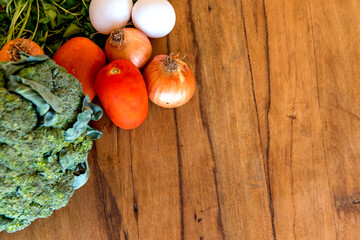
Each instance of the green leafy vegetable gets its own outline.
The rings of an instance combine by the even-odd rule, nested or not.
[[[64,33],[63,36],[65,38],[81,33],[84,30],[76,25],[77,24],[71,23],[67,28]]]
[[[94,104],[91,103],[89,98],[87,94],[83,101],[82,108],[82,112],[77,116],[77,120],[73,126],[73,127],[68,129],[65,133],[65,140],[71,142],[78,138],[81,134],[87,130],[89,130],[89,134],[94,138],[102,136],[95,135],[99,133],[96,133],[94,129],[89,128],[88,123],[92,120],[99,120],[103,114],[103,113],[102,109],[98,106]]]
[[[17,93],[26,99],[32,102],[36,107],[36,109],[40,116],[44,116],[50,109],[50,105],[35,91],[29,87],[22,84],[20,84],[15,80],[13,80],[17,78],[12,75],[11,74],[7,87],[8,91]]]
[[[49,59],[49,57],[45,55],[30,56],[26,54],[20,53],[20,56],[21,60],[14,62],[10,62],[2,63],[1,66],[3,68],[6,78],[9,78],[9,76],[15,73],[21,69],[25,66],[34,64],[45,61],[45,60]]]
[[[52,56],[64,42],[75,36],[83,36],[91,39],[102,47],[104,46],[106,40],[106,36],[100,34],[96,34],[96,30],[91,25],[89,17],[89,8],[90,0],[67,0],[63,1],[43,0],[0,0],[0,48],[9,41],[15,38],[22,37],[29,38],[39,44],[44,50],[47,55]]]
[[[86,183],[89,178],[90,174],[90,169],[88,166],[88,162],[87,157],[86,155],[85,161],[78,165],[77,171],[82,172],[78,170],[80,169],[78,168],[82,168],[83,173],[80,173],[74,177],[73,187],[75,190],[81,187]]]
[[[44,117],[44,126],[47,127],[53,126],[55,124],[57,120],[57,113],[54,111],[51,110],[47,112]]]
[[[10,62],[1,65],[5,72],[5,75],[8,79],[8,90],[15,92],[21,95],[35,104],[38,112],[40,116],[44,116],[47,111],[52,107],[56,112],[60,113],[64,111],[63,104],[62,100],[57,96],[52,93],[48,88],[41,84],[31,80],[27,79],[21,77],[16,75],[12,75],[27,65],[35,63],[44,61],[49,58],[42,56],[34,56],[30,57],[29,55],[21,54],[22,60],[15,62]],[[48,114],[47,119],[47,124],[49,124],[49,115]],[[54,118],[51,119],[54,120]]]
[[[89,99],[84,96],[81,85],[77,79],[47,57],[41,56],[32,57],[25,55],[21,55],[21,61],[8,63],[4,62],[0,63],[0,231],[14,232],[23,229],[36,219],[50,216],[54,210],[65,206],[76,189],[84,185],[89,177],[90,171],[87,161],[87,155],[92,146],[92,139],[99,138],[102,134],[86,125],[84,131],[74,137],[71,142],[67,141],[65,136],[68,129],[76,125],[77,119],[82,119],[82,114],[86,113],[89,119],[97,120],[102,115],[102,111],[97,105],[90,103]]]
[[[86,132],[88,137],[92,140],[96,140],[100,138],[102,136],[102,132],[101,132],[98,130],[92,128],[88,126],[87,128],[87,132]]]

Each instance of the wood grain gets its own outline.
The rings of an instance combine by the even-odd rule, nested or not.
[[[359,45],[349,43],[350,41],[359,42],[359,18],[355,11],[359,10],[360,4],[356,1],[332,1],[272,1],[266,2],[266,14],[268,18],[271,100],[269,119],[270,138],[269,157],[270,180],[273,202],[276,235],[278,239],[356,239],[359,232],[357,227],[359,206],[352,203],[359,192],[359,179],[358,174],[359,146],[355,143],[360,134],[358,116],[359,110],[359,73],[358,69],[359,59]]]
[[[130,131],[119,129],[106,116],[93,125],[104,133],[103,137],[96,141],[89,158],[92,174],[88,183],[75,193],[68,206],[55,212],[50,218],[37,220],[25,230],[12,234],[0,233],[0,239],[44,239],[175,240],[256,240],[260,239],[279,240],[304,239],[355,240],[359,237],[360,161],[360,63],[360,2],[356,0],[305,0],[301,1],[239,0],[229,1],[211,0],[171,1],[176,11],[178,23],[168,37],[152,40],[154,54],[179,53],[192,68],[197,80],[196,92],[191,101],[178,109],[163,109],[150,103],[148,117],[142,126]]]

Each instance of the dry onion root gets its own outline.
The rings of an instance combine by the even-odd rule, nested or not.
[[[167,108],[173,108],[181,106],[188,102],[194,94],[195,88],[195,78],[189,66],[184,62],[178,59],[178,55],[174,56],[170,55],[157,55],[145,68],[143,74],[147,87],[149,98],[154,104]]]

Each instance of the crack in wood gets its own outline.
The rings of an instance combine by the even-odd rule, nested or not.
[[[108,183],[105,177],[98,164],[97,158],[95,158],[94,169],[98,176],[97,179],[99,188],[96,192],[101,203],[106,203],[104,204],[100,204],[101,211],[103,212],[106,225],[106,231],[109,240],[115,240],[120,239],[120,232],[118,231],[118,227],[122,222],[122,216],[120,210],[117,205],[115,196],[114,196]]]
[[[176,143],[177,147],[178,165],[178,169],[179,187],[180,213],[181,235],[181,239],[183,240],[185,239],[184,234],[184,223],[183,198],[183,189],[182,184],[183,180],[182,173],[182,161],[179,136],[178,127],[177,116],[175,108],[174,109],[174,118],[176,133]]]
[[[330,192],[331,197],[334,201],[332,201],[332,206],[334,213],[334,217],[333,222],[334,220],[334,226],[335,230],[336,240],[338,239],[338,236],[339,232],[335,215],[337,211],[336,212],[336,207],[334,202],[335,201],[333,189],[332,188],[330,182],[329,173],[328,171],[327,156],[325,148],[324,138],[323,135],[321,135],[322,141],[323,150],[324,154],[324,159],[326,172],[328,183],[328,185],[331,191]],[[321,119],[321,114],[320,117]]]
[[[270,66],[269,45],[268,25],[267,18],[265,3],[265,0],[263,0],[263,11],[264,15],[265,33],[266,55],[267,72],[268,76],[268,106],[266,115],[267,127],[267,136],[266,157],[266,167],[267,165],[266,172],[267,184],[269,195],[269,202],[271,217],[272,228],[273,234],[273,239],[276,240],[275,216],[272,195],[272,191],[270,178],[269,161],[269,157],[270,137],[270,133],[269,116],[271,104],[271,83]]]
[[[123,231],[124,235],[124,239],[126,240],[129,240],[129,238],[128,234],[126,230]]]
[[[316,47],[314,35],[313,25],[311,9],[311,2],[309,2],[310,21],[312,37],[313,46],[313,50],[315,66],[315,70],[316,80],[317,90],[318,104],[319,108],[321,107],[320,94],[319,84],[318,77],[317,60]]]
[[[291,127],[290,150],[290,163],[291,181],[291,194],[293,206],[293,216],[294,214],[293,221],[293,236],[295,240],[296,240],[296,235],[295,231],[296,227],[296,211],[295,204],[294,191],[293,186],[294,188],[293,168],[292,166],[293,164],[293,125],[294,119],[291,119]],[[296,98],[296,93],[295,96]]]
[[[135,192],[135,184],[133,171],[133,167],[132,150],[131,134],[131,130],[129,130],[129,139],[130,157],[130,164],[131,174],[132,182],[133,200],[133,209],[136,222],[137,231],[138,239],[140,239],[139,229],[138,216],[138,207],[137,198]]]
[[[263,1],[263,7],[265,27],[266,52],[267,62],[266,60],[267,65],[268,79],[268,91],[269,99],[266,117],[267,125],[267,137],[266,156],[263,156],[263,162],[264,170],[266,177],[266,183],[269,201],[269,207],[271,218],[271,223],[272,229],[273,239],[276,240],[276,234],[274,220],[274,211],[271,192],[271,186],[269,172],[269,147],[270,139],[269,120],[268,115],[269,117],[271,95],[270,86],[270,71],[269,56],[268,37],[268,33],[267,18],[266,13],[265,4],[264,0]],[[261,136],[259,115],[258,108],[255,91],[253,72],[252,70],[250,52],[249,48],[246,27],[246,23],[244,14],[243,5],[242,1],[240,2],[241,8],[241,16],[243,23],[244,33],[247,53],[249,68],[251,79],[253,99],[254,99],[256,113],[258,125],[258,129],[260,141],[260,145],[263,146],[263,144]],[[257,21],[255,24],[257,29]]]
[[[247,53],[248,62],[250,74],[251,79],[252,91],[253,98],[255,105],[256,114],[258,126],[258,130],[260,142],[260,145],[262,145],[261,135],[258,108],[257,104],[255,91],[254,84],[253,72],[252,69],[250,56],[248,44],[246,27],[244,14],[243,11],[243,6],[242,1],[240,2],[241,8],[241,16],[242,18],[244,31],[245,41]]]
[[[197,80],[197,84],[200,86],[199,91],[199,102],[200,114],[203,126],[205,130],[210,148],[212,158],[214,166],[213,171],[214,182],[216,191],[217,203],[218,212],[217,219],[218,226],[222,240],[226,239],[223,225],[222,220],[221,207],[219,197],[219,193],[217,181],[217,175],[216,173],[217,165],[214,152],[213,142],[211,137],[210,130],[207,117],[203,106],[202,89],[202,80],[201,82],[202,77],[201,70],[200,55],[200,51],[199,46],[196,39],[196,34],[195,25],[191,15],[193,15],[192,10],[191,0],[187,0],[187,4],[189,9],[188,21],[189,21],[193,37],[193,43],[194,49],[196,53],[195,58],[195,77]]]

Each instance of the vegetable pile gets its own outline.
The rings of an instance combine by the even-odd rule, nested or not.
[[[53,211],[66,205],[75,190],[85,184],[90,175],[87,163],[87,155],[92,146],[92,141],[102,136],[100,132],[88,126],[89,121],[99,119],[102,115],[102,108],[90,102],[97,95],[106,113],[115,125],[123,129],[133,129],[140,126],[146,119],[148,113],[149,99],[156,105],[167,108],[180,107],[189,101],[194,94],[196,85],[194,76],[189,66],[176,54],[160,54],[151,59],[152,53],[151,38],[165,37],[174,28],[176,17],[174,7],[166,0],[59,0],[0,0],[0,83],[0,231],[14,232],[24,228],[37,218],[48,217]]]
[[[89,176],[89,170],[87,164],[87,154],[92,146],[92,140],[100,137],[101,133],[91,128],[87,124],[91,119],[98,120],[102,114],[101,108],[91,103],[84,95],[77,79],[43,55],[36,57],[30,57],[22,55],[20,61],[0,63],[0,231],[5,230],[12,232],[23,229],[37,218],[50,216],[53,210],[61,208],[67,204],[75,189],[81,187],[87,180]]]

